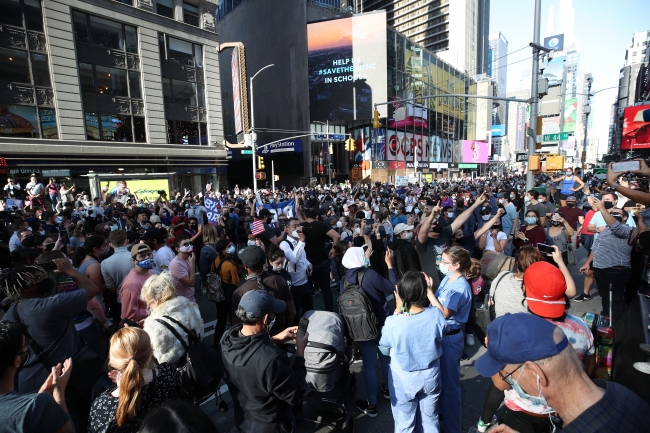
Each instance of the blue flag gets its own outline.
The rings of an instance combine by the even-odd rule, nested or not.
[[[282,213],[287,214],[287,217],[295,217],[295,205],[296,201],[293,199],[281,202],[275,203],[263,203],[258,199],[256,203],[256,206],[258,213],[261,208],[268,209],[272,213],[273,217],[272,222],[274,226],[278,221],[278,215]]]
[[[207,211],[207,215],[209,223],[219,224],[219,219],[222,215],[222,202],[216,199],[208,197],[204,197],[204,206]]]

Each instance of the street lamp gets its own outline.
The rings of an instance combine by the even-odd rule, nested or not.
[[[331,142],[330,144],[329,125],[329,119],[325,122],[319,121],[314,120],[313,123],[319,123],[325,125],[326,125],[327,137],[327,157],[326,162],[327,160],[328,176],[328,184],[331,185],[331,155],[330,150]]]
[[[591,88],[594,78],[590,77],[587,79],[588,83],[587,100],[585,101],[585,105],[583,111],[585,118],[585,133],[584,138],[583,147],[580,160],[580,168],[584,168],[584,165],[586,157],[586,150],[588,143],[588,130],[589,126],[588,123],[589,116],[591,112],[591,102],[590,97],[596,94],[591,94]]]
[[[257,137],[254,128],[255,123],[254,116],[254,106],[253,81],[256,76],[264,70],[275,65],[273,64],[269,64],[256,72],[250,79],[250,101],[251,111],[250,109],[251,123],[250,131],[251,137],[252,156],[253,178],[253,190],[255,195],[257,195],[256,169],[256,141]]]

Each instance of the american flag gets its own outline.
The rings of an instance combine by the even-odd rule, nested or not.
[[[252,234],[254,235],[258,235],[265,232],[264,223],[262,220],[255,220],[253,221],[253,225]]]

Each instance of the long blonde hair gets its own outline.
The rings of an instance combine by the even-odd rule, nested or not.
[[[137,411],[140,405],[145,382],[142,370],[151,366],[153,354],[150,338],[144,330],[132,327],[127,327],[119,330],[113,335],[110,342],[109,361],[109,367],[123,373],[120,381],[118,403],[116,415],[117,426],[122,426],[135,417]]]

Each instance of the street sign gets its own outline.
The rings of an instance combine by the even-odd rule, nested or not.
[[[478,168],[478,164],[466,164],[460,163],[459,165],[458,163],[458,168],[461,169],[473,169]]]
[[[561,132],[563,133],[551,134],[544,134],[542,138],[542,142],[546,142],[557,141],[567,140],[569,137],[570,133],[566,132]]]
[[[252,155],[252,150],[247,150],[245,149],[241,151],[241,154],[244,155]]]
[[[362,172],[361,168],[357,167],[353,167],[351,170],[351,181],[354,182],[360,182],[362,179]]]
[[[517,153],[516,156],[516,162],[527,162],[528,160],[528,155],[525,153]]]
[[[258,146],[259,148],[258,153],[261,155],[265,155],[278,153],[291,152],[302,152],[302,143],[301,139],[294,139],[263,145]]]

